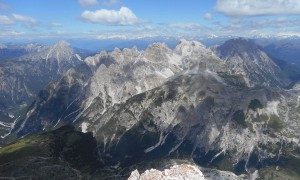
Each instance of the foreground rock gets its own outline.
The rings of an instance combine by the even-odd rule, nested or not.
[[[202,172],[196,167],[191,165],[175,165],[169,169],[165,169],[164,171],[155,170],[155,169],[148,170],[145,172],[141,174],[136,170],[135,171],[131,173],[131,175],[128,180],[148,180],[152,179],[161,180],[187,180],[204,180],[204,176]]]
[[[144,173],[140,174],[138,170],[133,171],[130,176],[128,180],[153,180],[151,179],[160,180],[245,180],[250,178],[245,175],[242,175],[238,176],[231,172],[199,167],[195,165],[185,164],[181,164],[183,165],[174,165],[168,169],[163,170],[165,171],[155,170],[157,169],[146,170]]]

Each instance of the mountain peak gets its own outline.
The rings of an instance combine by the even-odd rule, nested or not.
[[[61,49],[67,48],[71,48],[70,45],[71,44],[63,40],[58,41],[57,43],[52,46],[52,47],[59,48],[63,48]]]
[[[47,51],[47,58],[45,59],[54,58],[58,60],[66,60],[71,61],[72,58],[74,54],[74,50],[71,48],[69,43],[65,41],[62,40],[60,41],[52,46],[51,45]]]
[[[285,87],[289,82],[284,78],[278,78],[283,76],[281,70],[265,52],[257,45],[251,40],[241,38],[237,38],[233,39],[227,41],[222,45],[216,48],[216,52],[220,58],[224,60],[229,67],[232,73],[245,75],[245,80],[249,86],[253,86],[255,84],[263,84],[269,86],[280,86]]]
[[[156,43],[151,44],[147,47],[146,51],[157,49],[159,49],[164,50],[162,49],[166,50],[164,49],[169,49],[169,48],[166,43],[162,42],[164,43],[160,42],[156,42]]]
[[[178,54],[185,56],[189,56],[193,53],[191,52],[195,52],[207,54],[207,53],[209,54],[211,53],[209,49],[201,43],[197,41],[190,41],[183,39],[181,39],[179,43],[175,48],[175,52]]]
[[[47,51],[49,51],[49,53],[54,54],[55,56],[59,55],[57,56],[64,54],[69,54],[67,55],[73,54],[73,50],[70,45],[71,44],[63,40],[61,40],[59,41],[55,44],[51,46],[50,45]]]
[[[172,52],[172,51],[165,43],[157,42],[159,43],[154,43],[148,46],[145,52],[145,56],[148,60],[152,61],[159,62],[163,59],[167,59],[167,54],[171,54]]]
[[[205,46],[201,43],[197,41],[191,41],[184,39],[180,39],[180,41],[178,45],[179,46],[183,46],[190,45],[194,46],[198,45],[199,46],[203,46],[203,47]]]

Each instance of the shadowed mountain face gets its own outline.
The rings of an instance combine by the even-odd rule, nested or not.
[[[292,164],[299,164],[299,135],[300,117],[299,102],[300,92],[298,86],[288,90],[283,88],[289,84],[281,70],[266,53],[249,40],[235,39],[226,42],[212,51],[198,42],[182,40],[173,50],[161,43],[152,44],[144,51],[139,51],[135,48],[122,50],[116,49],[111,52],[102,52],[92,57],[87,58],[84,63],[71,69],[59,80],[51,83],[40,92],[38,97],[25,114],[19,118],[12,132],[5,140],[51,131],[65,125],[72,125],[83,132],[92,132],[96,142],[97,158],[100,163],[98,173],[111,174],[131,172],[125,169],[147,161],[177,158],[192,161],[202,166],[229,171],[239,174],[244,173],[251,175],[257,168],[260,175],[268,177],[268,173],[274,173],[276,165],[283,169],[276,174],[280,177],[290,171],[293,178],[299,177],[299,170]]]
[[[96,150],[97,146],[96,142],[91,133],[84,134],[84,133],[74,131],[74,128],[66,126],[52,132],[41,134],[42,135],[28,137],[17,141],[5,147],[0,149],[0,171],[1,177],[28,178],[32,177],[44,179],[50,179],[79,178],[84,175],[91,174],[96,171],[97,168],[101,167],[101,163],[97,160],[97,152]]]
[[[1,125],[0,135],[4,136],[8,133],[10,128],[13,124],[14,119],[17,119],[29,106],[42,88],[50,82],[59,78],[70,68],[75,66],[81,63],[78,57],[68,43],[62,41],[52,46],[41,46],[34,44],[23,47],[23,49],[26,53],[16,54],[14,59],[8,59],[0,63],[0,117]],[[9,47],[6,51],[10,52]]]

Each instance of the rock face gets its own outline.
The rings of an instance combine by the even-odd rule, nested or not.
[[[137,160],[160,157],[175,154],[189,154],[194,161],[203,165],[213,164],[222,161],[226,161],[227,165],[223,170],[239,171],[239,167],[245,170],[260,163],[268,163],[264,161],[280,157],[283,150],[298,147],[299,132],[296,130],[299,126],[298,102],[299,91],[285,91],[260,88],[249,88],[238,81],[232,82],[231,78],[223,78],[211,72],[204,72],[196,74],[186,74],[169,81],[161,87],[138,95],[131,98],[123,104],[114,106],[97,119],[86,130],[92,131],[98,142],[100,156],[103,161],[112,165],[120,164],[126,166]],[[272,149],[271,144],[278,148]],[[286,144],[282,149],[281,143]],[[252,156],[259,157],[252,160]]]
[[[205,179],[203,174],[202,173],[197,167],[190,165],[177,165],[170,168],[171,169],[166,169],[162,172],[154,169],[148,170],[145,172],[141,174],[136,170],[132,172],[128,180],[150,180],[154,179],[159,180],[203,180]]]
[[[14,59],[7,59],[0,64],[0,100],[1,98],[0,107],[0,136],[5,137],[9,133],[10,129],[14,124],[13,121],[19,117],[29,106],[37,95],[43,88],[46,85],[50,82],[62,76],[69,68],[74,67],[80,63],[81,63],[73,50],[68,43],[62,41],[52,46],[43,46],[35,44],[30,44],[22,47],[23,53],[15,54]],[[3,53],[6,51],[10,52],[11,49],[2,49]]]

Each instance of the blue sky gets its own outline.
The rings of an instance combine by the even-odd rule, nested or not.
[[[0,39],[31,39],[54,38],[85,38],[89,39],[126,38],[137,38],[157,36],[194,37],[204,37],[213,35],[222,36],[232,35],[237,36],[274,35],[300,35],[299,27],[300,25],[300,0],[294,0],[191,0],[187,1],[177,0],[0,0]]]

